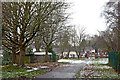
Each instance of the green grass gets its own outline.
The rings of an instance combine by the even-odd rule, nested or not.
[[[111,68],[107,69],[95,68],[96,69],[91,69],[92,71],[97,72],[99,73],[97,74],[99,74],[101,78],[113,78],[120,79],[120,74],[119,77],[117,72],[115,72],[115,70]],[[95,67],[100,66],[108,66],[108,63],[107,65],[103,64],[90,64],[90,66],[97,66]],[[84,69],[80,70],[81,71],[77,74],[76,78],[81,78],[81,77],[80,73],[85,70],[82,70]],[[88,66],[87,64],[86,66]],[[83,76],[82,78],[84,78]],[[85,76],[85,78],[86,78],[86,77]],[[94,77],[93,76],[93,78],[94,78]]]
[[[20,76],[27,76],[29,78],[33,78],[37,76],[47,72],[48,71],[42,70],[38,70],[29,72],[25,72],[29,69],[18,66],[8,65],[9,66],[5,65],[6,66],[2,68],[2,78],[18,78]]]
[[[38,71],[40,70],[35,71],[27,72],[24,70],[18,70],[20,71],[16,70],[18,71],[8,72],[2,72],[2,78],[18,78],[20,76],[27,76],[29,78],[34,78],[39,75],[45,73],[45,71],[40,71],[42,70]]]
[[[101,77],[105,78],[104,77],[106,78],[120,78],[120,77],[118,77],[118,75],[111,67],[110,69],[106,69],[96,70],[99,71],[101,75]],[[100,71],[101,71],[102,72],[100,72]]]
[[[109,64],[99,64],[95,63],[97,64],[90,64],[88,65],[95,66],[109,66]]]
[[[93,59],[93,61],[105,61],[109,58],[96,58],[98,59]],[[81,58],[79,59],[62,59],[65,60],[85,60],[85,58]]]
[[[95,58],[97,59],[93,59],[93,61],[105,61],[109,58]]]
[[[98,72],[101,76],[103,78],[120,78],[118,77],[118,73],[116,73],[114,69],[111,68],[107,69],[101,69],[97,68],[99,69],[94,69],[94,71],[98,71]],[[93,66],[108,66],[108,64],[96,64]]]
[[[81,74],[82,68],[78,74],[77,74],[76,78],[78,79],[80,76],[80,72]]]
[[[97,59],[93,59],[93,61],[98,61],[102,59],[98,58]]]

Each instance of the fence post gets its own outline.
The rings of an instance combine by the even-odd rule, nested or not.
[[[118,68],[117,66],[118,70],[119,75],[120,73],[120,52],[118,52]]]
[[[111,52],[109,52],[109,59],[108,57],[109,61],[109,66],[111,63],[111,59],[110,61],[111,57],[110,59],[111,55]]]
[[[54,52],[52,55],[52,61],[55,62],[56,62],[56,54]]]

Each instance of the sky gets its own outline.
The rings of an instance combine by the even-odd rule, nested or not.
[[[101,31],[105,30],[106,28],[105,20],[102,16],[101,18],[101,14],[104,9],[104,7],[105,3],[109,1],[110,0],[67,0],[72,3],[72,5],[70,9],[67,11],[71,13],[70,18],[71,18],[70,20],[70,24],[75,25],[76,25],[76,29],[77,27],[81,27],[82,26],[86,28],[86,30],[85,30],[87,34],[93,35],[98,34],[98,30]]]

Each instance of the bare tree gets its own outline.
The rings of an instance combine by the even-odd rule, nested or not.
[[[71,32],[71,26],[65,26],[64,29],[61,30],[58,35],[58,39],[56,39],[54,43],[56,44],[54,45],[57,45],[61,52],[61,58],[63,58],[63,53],[64,51],[68,51],[68,53],[69,55],[69,53],[71,49],[70,40],[71,34],[70,36]],[[67,54],[67,58],[68,56]]]
[[[41,30],[44,26],[43,25],[48,19],[52,14],[54,10],[58,9],[61,5],[57,3],[49,2],[10,2],[12,3],[3,2],[2,4],[3,8],[2,10],[3,16],[3,31],[4,35],[3,40],[3,45],[9,49],[12,50],[13,60],[13,64],[15,60],[14,57],[14,55],[17,53],[19,53],[19,60],[18,64],[20,65],[24,65],[25,55],[26,47],[30,45],[32,43],[30,43],[33,38],[39,30],[40,28]],[[13,52],[14,51],[16,52]]]
[[[115,47],[118,45],[117,41],[118,43],[117,39],[118,41],[117,36],[115,33],[115,32],[108,30],[100,32],[100,37],[102,38],[103,42],[103,44],[104,42],[107,47],[109,51],[116,51],[119,50]],[[100,39],[99,40],[100,42]]]
[[[120,2],[118,1],[114,1],[116,2],[110,2],[106,3],[106,4],[103,14],[106,20],[106,25],[107,23],[108,28],[104,33],[107,35],[103,37],[105,38],[106,36],[107,40],[106,38],[105,40],[108,47],[108,44],[110,49],[110,43],[112,45],[111,48],[111,49],[117,51],[115,50],[120,51],[120,23],[119,25],[120,21]],[[114,47],[117,49],[113,49],[113,45]]]
[[[45,27],[41,30],[46,32],[43,32],[42,36],[42,40],[44,43],[44,45],[46,53],[45,58],[45,62],[47,62],[48,58],[47,60],[48,55],[48,51],[51,45],[58,37],[57,36],[62,29],[64,29],[64,22],[68,19],[68,15],[67,15],[64,13],[66,9],[66,7],[69,5],[64,2],[57,2],[55,3],[59,4],[59,8],[54,10],[52,13],[52,15],[50,15],[48,19],[46,21],[43,26]]]
[[[78,36],[77,37],[78,41],[77,46],[78,44],[77,49],[77,53],[78,59],[80,56],[81,50],[83,45],[82,42],[85,38],[86,37],[85,32],[85,28],[83,27],[80,28],[79,26],[78,31]]]
[[[39,31],[35,37],[34,36],[33,45],[35,46],[36,50],[36,52],[40,52],[40,48],[44,48],[44,43],[42,37],[41,33],[40,35],[39,33]]]
[[[81,51],[81,50],[85,48],[86,47],[85,36],[86,38],[85,29],[84,27],[79,27],[81,26],[77,27],[77,31],[75,25],[72,30],[72,35],[71,33],[72,37],[72,40],[71,38],[73,46],[73,47],[79,59]]]

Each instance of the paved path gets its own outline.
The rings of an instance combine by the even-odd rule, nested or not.
[[[80,70],[81,68],[82,70],[85,65],[85,63],[81,63],[79,64],[64,64],[56,68],[52,71],[42,75],[35,77],[38,78],[75,78],[75,76]]]

